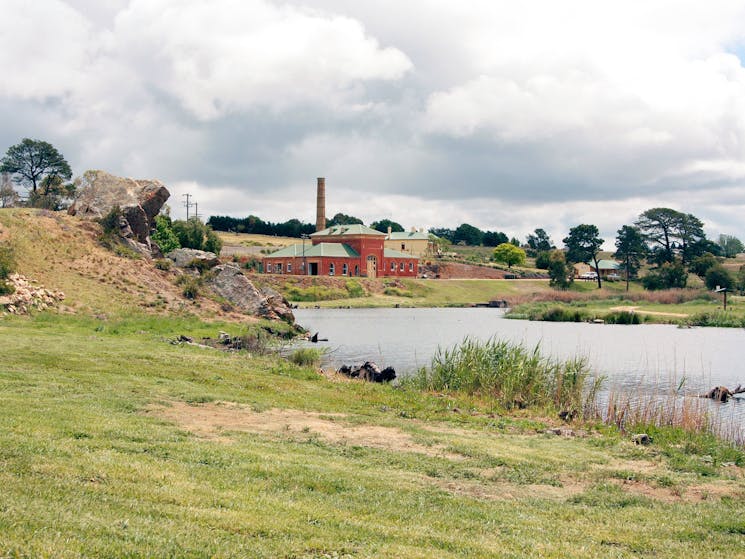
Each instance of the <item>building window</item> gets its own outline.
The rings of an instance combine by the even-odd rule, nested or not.
[[[391,261],[391,263],[390,268],[392,272],[395,272],[396,268],[396,264],[395,261]]]
[[[403,272],[405,267],[405,266],[404,262],[401,262],[399,268],[401,272]]]
[[[405,243],[401,243],[401,249],[402,251],[405,250]]]
[[[357,265],[355,265],[354,271],[354,275],[357,276],[359,276],[359,266]]]
[[[343,262],[342,275],[347,276],[348,274],[348,264]]]
[[[413,272],[414,270],[414,266],[413,262],[409,262],[409,272]]]
[[[272,271],[272,267],[271,263],[267,263],[266,267],[266,271],[267,273],[271,273]]]
[[[335,273],[335,267],[334,263],[330,263],[329,266],[329,275],[334,275]]]
[[[293,264],[289,263],[287,265],[287,273],[291,273],[292,271],[292,265]]]
[[[303,261],[301,261],[300,266],[301,270],[305,271],[305,262]]]
[[[276,269],[277,273],[281,274],[282,272],[282,265],[281,263],[277,263],[276,265]]]

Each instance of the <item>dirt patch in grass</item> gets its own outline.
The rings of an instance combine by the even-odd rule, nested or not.
[[[625,312],[648,315],[653,316],[666,316],[680,318],[687,318],[689,314],[680,313],[664,312],[654,311],[640,310],[638,306],[618,306],[610,308],[611,311]]]
[[[151,407],[148,412],[175,422],[181,427],[203,438],[227,441],[229,432],[242,432],[299,437],[315,436],[327,443],[368,447],[400,452],[411,452],[460,460],[460,455],[448,453],[439,445],[427,446],[415,442],[412,436],[396,428],[372,425],[353,425],[345,421],[346,415],[276,408],[258,413],[249,407],[227,402],[219,402],[197,405],[191,405],[181,402],[173,402],[166,406]]]

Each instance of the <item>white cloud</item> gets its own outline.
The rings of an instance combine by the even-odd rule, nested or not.
[[[411,68],[411,62],[403,53],[393,47],[381,47],[377,40],[367,35],[359,21],[346,17],[325,14],[312,10],[274,4],[263,0],[243,0],[193,1],[187,4],[174,0],[136,0],[116,18],[115,37],[117,47],[150,83],[180,100],[184,107],[201,119],[209,119],[258,105],[280,110],[296,104],[308,103],[335,106],[357,98],[359,83],[370,80],[397,80]]]

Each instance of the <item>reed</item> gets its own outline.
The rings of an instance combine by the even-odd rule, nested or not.
[[[585,415],[592,410],[601,381],[592,375],[585,359],[578,358],[562,361],[541,355],[539,345],[532,349],[523,345],[495,339],[480,341],[467,338],[458,345],[445,349],[439,348],[432,360],[431,366],[420,369],[411,381],[419,389],[442,392],[457,392],[488,398],[506,409],[533,407],[548,407],[572,412],[578,415]]]
[[[686,394],[681,391],[682,383],[661,391],[652,391],[640,387],[612,388],[597,401],[597,418],[607,424],[616,426],[620,431],[625,433],[657,431],[661,429],[676,430],[689,435],[710,435],[738,446],[745,446],[745,429],[735,422],[725,419],[724,404],[715,403],[696,394]]]

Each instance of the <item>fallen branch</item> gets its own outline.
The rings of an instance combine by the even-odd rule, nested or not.
[[[724,386],[716,386],[706,393],[701,395],[701,397],[712,399],[721,402],[726,402],[737,394],[745,393],[745,387],[744,388],[740,383],[735,389],[731,390]]]

